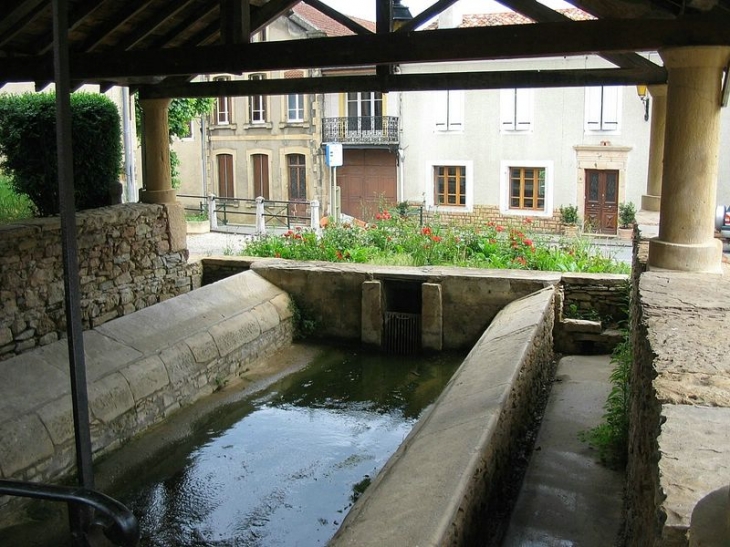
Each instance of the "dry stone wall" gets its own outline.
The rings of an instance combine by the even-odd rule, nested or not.
[[[503,215],[500,211],[498,206],[475,205],[471,212],[453,212],[436,209],[426,213],[430,221],[436,221],[444,225],[459,226],[484,226],[491,222],[499,225],[524,227],[524,217]],[[563,234],[563,226],[560,221],[559,211],[555,211],[551,217],[530,216],[530,229],[536,232],[559,234]]]
[[[200,285],[200,263],[188,264],[188,249],[172,249],[168,226],[167,209],[164,205],[126,204],[76,213],[81,298],[80,302],[83,325],[85,330],[189,291]],[[0,227],[0,360],[7,359],[35,347],[47,345],[65,336],[64,283],[60,219],[55,217],[30,220]]]

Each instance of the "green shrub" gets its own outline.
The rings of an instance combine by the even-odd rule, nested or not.
[[[59,213],[56,140],[56,113],[55,94],[26,93],[22,95],[0,95],[0,153],[3,157],[2,167],[10,174],[16,191],[25,194],[32,200],[41,216],[49,216]],[[104,95],[95,93],[75,93],[71,96],[73,164],[76,209],[80,210],[105,206],[113,203],[112,195],[118,184],[122,155],[120,118],[116,105]]]
[[[19,220],[33,217],[35,212],[35,207],[27,195],[20,194],[15,191],[10,178],[0,173],[0,224],[13,222]]]
[[[579,222],[578,208],[574,205],[570,205],[566,206],[561,205],[559,209],[560,216],[562,224],[571,225],[577,225]]]
[[[625,202],[620,204],[619,205],[619,222],[621,228],[628,228],[633,225],[636,221],[636,208],[633,202]]]

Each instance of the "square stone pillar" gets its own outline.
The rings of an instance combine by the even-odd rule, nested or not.
[[[382,346],[383,329],[384,321],[384,308],[383,289],[381,281],[375,280],[370,281],[365,281],[362,285],[361,308],[361,341],[365,344],[374,345],[378,347]]]
[[[443,347],[443,317],[442,288],[440,284],[434,283],[422,283],[422,290],[421,328],[422,346],[423,349],[434,350],[440,351]]]

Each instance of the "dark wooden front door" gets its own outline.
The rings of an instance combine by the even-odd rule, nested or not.
[[[604,234],[616,234],[617,230],[618,196],[618,180],[619,172],[615,170],[586,170],[585,217],[585,227],[587,231]]]

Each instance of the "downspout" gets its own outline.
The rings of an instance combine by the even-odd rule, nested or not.
[[[135,174],[135,165],[134,152],[130,114],[130,95],[128,87],[122,87],[122,108],[125,167],[126,185],[126,203],[137,202]]]

